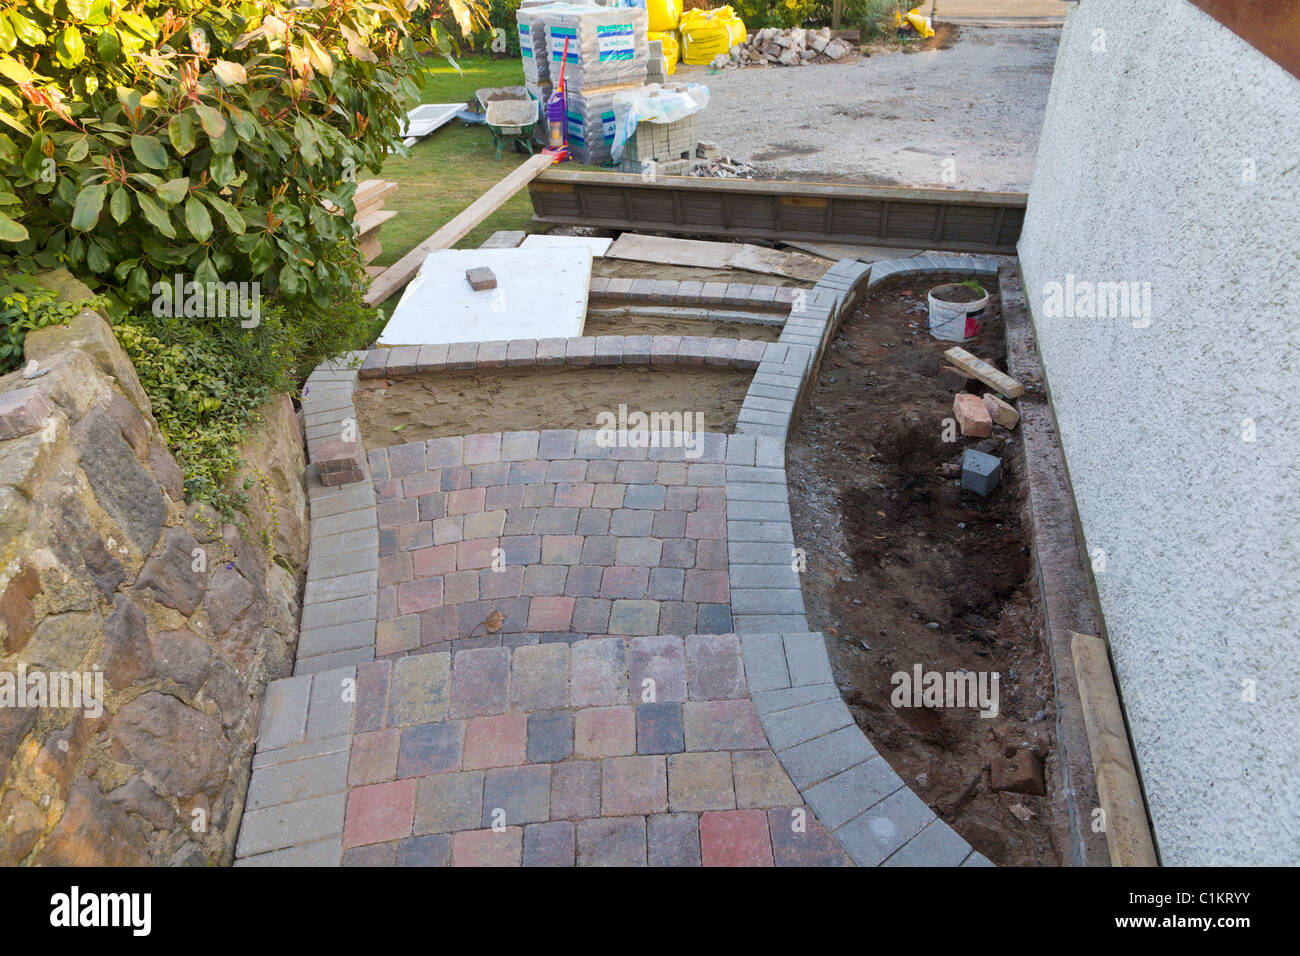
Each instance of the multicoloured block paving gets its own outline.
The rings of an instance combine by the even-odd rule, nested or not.
[[[358,666],[358,684],[365,688],[354,719],[341,858],[343,865],[415,863],[426,865],[702,865],[844,864],[848,858],[807,808],[770,747],[746,687],[740,640],[733,634],[688,636],[580,637],[576,640],[426,652]]]
[[[269,686],[235,865],[480,866],[697,866],[990,865],[910,791],[857,728],[835,685],[822,636],[807,629],[785,487],[784,442],[801,393],[839,316],[863,283],[901,274],[997,271],[994,260],[923,257],[868,266],[848,259],[831,269],[760,357],[735,435],[705,435],[697,457],[680,448],[608,447],[592,432],[565,430],[471,435],[398,445],[367,456],[364,483],[327,487],[311,469],[312,548],[295,676]],[[304,406],[312,454],[350,419],[357,367],[386,370],[408,361],[395,349],[320,368],[309,381]],[[539,343],[483,343],[490,355],[537,356]]]

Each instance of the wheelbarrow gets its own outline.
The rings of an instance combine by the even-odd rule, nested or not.
[[[517,150],[522,146],[531,156],[534,152],[532,138],[539,114],[538,102],[534,100],[500,99],[488,102],[485,122],[492,133],[496,148],[496,160],[500,159],[503,148],[509,143]]]

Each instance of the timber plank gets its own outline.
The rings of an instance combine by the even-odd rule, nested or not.
[[[972,377],[976,378],[989,387],[1008,397],[1018,397],[1024,394],[1025,389],[1023,385],[991,365],[959,347],[952,347],[944,353],[947,360]]]
[[[542,153],[529,158],[444,226],[401,258],[384,273],[374,280],[365,298],[366,304],[373,306],[382,302],[412,279],[417,273],[429,253],[452,246],[553,163],[553,156]]]
[[[1079,696],[1090,747],[1099,797],[1105,816],[1105,835],[1112,865],[1153,867],[1159,865],[1149,827],[1144,800],[1128,740],[1126,727],[1104,641],[1094,636],[1071,632],[1071,652],[1078,681]]]

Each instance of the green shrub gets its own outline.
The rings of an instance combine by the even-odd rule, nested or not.
[[[22,366],[24,339],[28,331],[65,322],[84,308],[100,309],[106,304],[100,297],[77,302],[69,302],[58,297],[55,292],[40,285],[31,272],[14,263],[5,263],[0,259],[0,374],[5,374]]]
[[[135,366],[161,429],[184,474],[186,498],[207,502],[229,520],[246,507],[246,488],[231,486],[243,465],[238,449],[258,422],[257,409],[277,393],[295,392],[307,374],[323,360],[367,346],[383,325],[377,311],[364,305],[358,292],[340,292],[322,304],[272,305],[261,312],[258,326],[244,329],[238,321],[210,327],[183,317],[159,316],[142,310],[115,325],[114,332]]]
[[[0,253],[18,253],[48,267],[63,262],[77,277],[133,306],[145,301],[155,280],[183,271],[200,282],[259,281],[264,291],[300,302],[347,290],[351,274],[330,269],[326,260],[340,247],[356,258],[350,226],[356,171],[379,166],[395,138],[424,48],[451,51],[450,40],[439,19],[418,30],[407,6],[435,17],[450,14],[467,33],[478,0],[381,0],[219,2],[210,0],[0,0]],[[330,215],[323,202],[343,208],[345,216]]]
[[[488,45],[492,52],[518,58],[521,52],[519,39],[518,26],[515,16],[522,0],[490,0],[488,8],[488,20],[493,30],[500,29],[504,31],[505,49],[499,50],[494,46]]]
[[[889,35],[894,32],[894,13],[901,8],[904,13],[917,3],[901,4],[896,0],[845,0],[843,14],[845,28],[859,28],[863,40]]]
[[[775,23],[770,21],[770,9],[773,5],[771,0],[732,0],[730,5],[745,25],[747,32],[752,36],[757,31]]]
[[[786,29],[802,25],[810,20],[819,5],[817,0],[770,0],[769,25]]]

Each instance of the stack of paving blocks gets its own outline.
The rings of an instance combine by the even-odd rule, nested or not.
[[[529,93],[545,101],[558,78],[562,59],[566,102],[566,129],[571,157],[580,163],[596,165],[610,162],[615,130],[613,100],[616,91],[643,85],[649,60],[646,10],[639,8],[555,3],[520,11],[520,17],[530,20],[530,36],[538,29],[531,22],[543,23],[548,40],[545,51],[548,63],[546,76],[528,80]],[[532,39],[535,63],[537,39]]]
[[[644,83],[648,63],[647,14],[643,8],[611,7],[558,3],[537,9],[546,25],[552,81],[558,74],[558,64],[563,58],[565,86],[570,90],[590,90],[605,87]]]
[[[579,162],[594,165],[610,162],[612,158],[611,151],[615,133],[616,114],[614,104],[614,98],[621,88],[609,88],[582,91],[570,89],[566,97],[566,131],[569,143],[570,154]]]
[[[658,40],[648,41],[648,57],[646,83],[657,83],[662,85],[667,83],[668,77],[666,66],[663,56],[662,41]]]
[[[541,12],[543,7],[552,5],[550,0],[524,0],[516,14],[516,19],[520,45],[522,66],[526,84],[531,86],[550,85],[549,57],[547,50],[547,35]]]
[[[646,121],[639,123],[635,132],[626,142],[619,166],[625,171],[642,172],[646,163],[652,163],[655,170],[664,174],[674,174],[685,173],[694,162],[698,133],[698,114],[693,114],[671,123],[657,123]],[[615,117],[620,124],[623,120],[623,116]]]
[[[380,227],[398,213],[394,210],[383,210],[384,198],[397,188],[397,184],[376,179],[362,181],[354,191],[353,200],[355,209],[354,230],[363,261],[369,263],[383,251],[380,241]],[[343,210],[326,201],[325,206],[332,214],[342,215]]]

